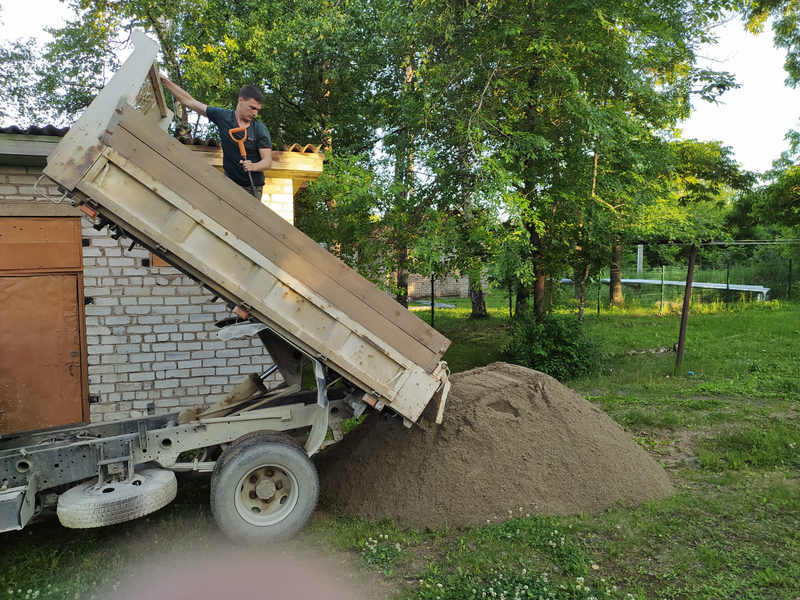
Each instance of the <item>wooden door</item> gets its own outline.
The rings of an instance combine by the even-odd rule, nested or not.
[[[0,433],[5,433],[38,429],[53,426],[81,422],[83,418],[81,391],[81,343],[78,322],[78,298],[77,279],[76,275],[45,275],[26,277],[0,277],[0,399]]]
[[[88,421],[85,336],[84,332],[80,224],[79,219],[5,218],[0,218],[0,434],[21,432]]]

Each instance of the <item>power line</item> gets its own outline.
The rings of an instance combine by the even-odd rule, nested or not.
[[[720,246],[743,245],[795,245],[800,244],[800,239],[788,239],[760,240],[744,240],[722,241],[713,241],[698,243],[699,246]]]
[[[659,245],[682,246],[731,246],[740,245],[745,246],[750,245],[781,246],[800,245],[800,239],[794,238],[786,238],[784,239],[760,240],[742,240],[720,241],[691,242],[675,240],[651,240],[647,241],[643,240],[634,242],[630,245],[639,245],[650,246]]]

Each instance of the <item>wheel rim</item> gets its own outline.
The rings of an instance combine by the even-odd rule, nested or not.
[[[117,482],[107,482],[99,486],[95,484],[87,486],[81,494],[86,497],[101,497],[111,499],[120,496],[143,493],[144,487],[151,477],[137,473],[128,480]]]
[[[291,472],[280,466],[271,464],[260,466],[249,471],[241,478],[236,488],[235,497],[235,505],[237,512],[241,518],[252,525],[265,527],[278,523],[289,515],[297,503],[299,493],[297,480]]]

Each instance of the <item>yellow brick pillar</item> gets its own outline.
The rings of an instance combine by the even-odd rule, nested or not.
[[[319,152],[319,147],[310,145],[302,146],[295,144],[290,148],[283,151],[272,151],[273,166],[265,172],[265,183],[262,194],[261,202],[290,223],[294,225],[294,195],[310,181],[318,179],[323,172],[324,154]],[[187,144],[188,148],[204,159],[207,163],[222,171],[222,151],[218,146],[199,143]]]
[[[293,179],[266,177],[261,202],[287,221],[294,224],[294,189]]]

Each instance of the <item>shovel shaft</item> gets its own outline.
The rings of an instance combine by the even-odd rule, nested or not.
[[[245,141],[247,137],[247,127],[231,128],[229,131],[230,138],[237,143],[239,148],[241,157],[246,160]],[[251,172],[247,171],[248,177],[250,182],[251,192],[254,197],[255,195],[255,187]],[[242,134],[241,138],[236,137],[236,135],[241,133]]]

